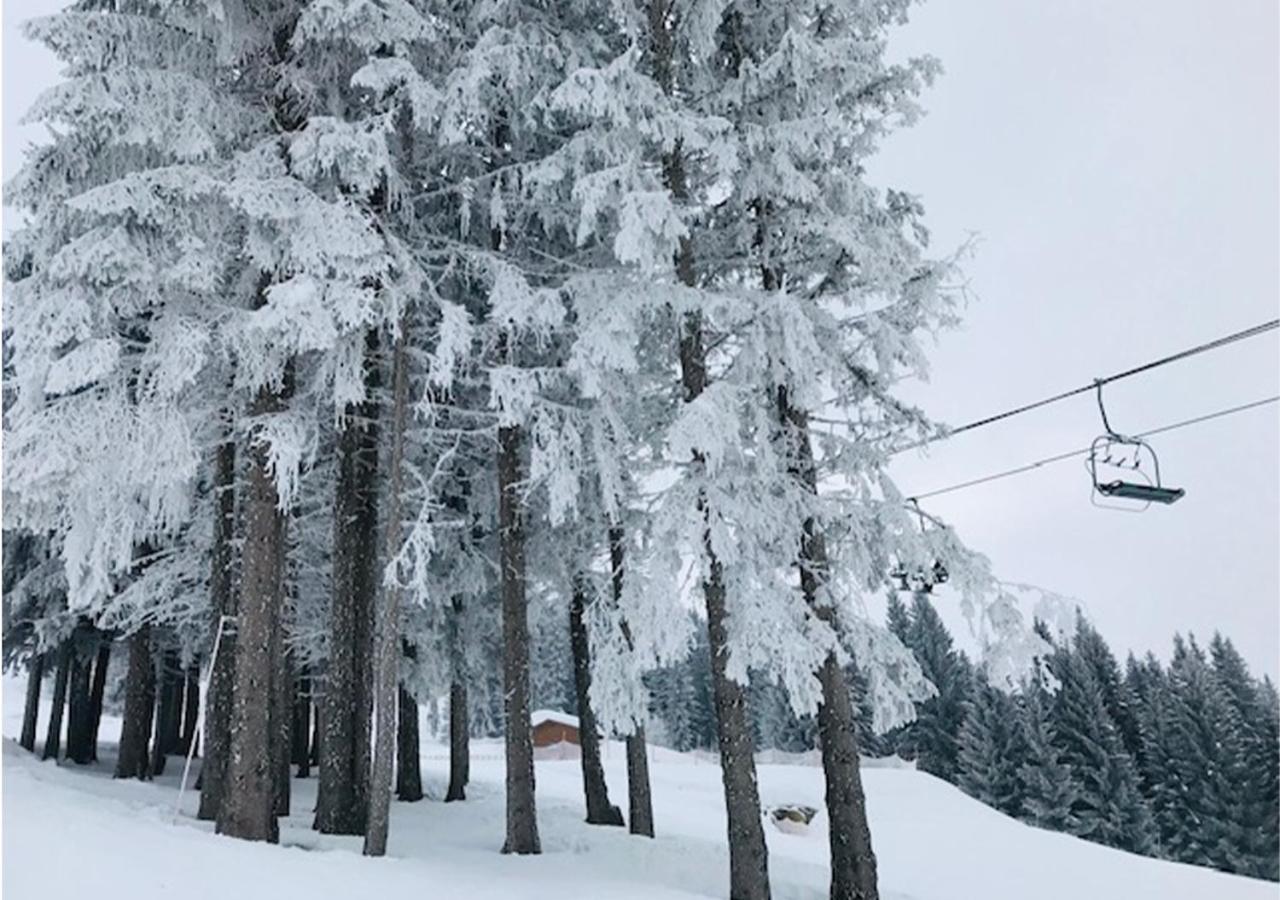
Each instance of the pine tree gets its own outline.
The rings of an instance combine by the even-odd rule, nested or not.
[[[919,662],[925,676],[936,687],[937,695],[920,704],[917,711],[917,720],[909,726],[909,745],[916,755],[920,769],[950,781],[955,781],[958,768],[958,735],[965,716],[965,706],[973,689],[971,668],[965,655],[953,649],[951,638],[926,593],[918,592],[913,595],[910,631],[906,642]]]
[[[1051,701],[1038,679],[1029,686],[1018,709],[1018,724],[1023,754],[1017,772],[1022,796],[1019,816],[1036,827],[1073,833],[1078,829],[1073,811],[1077,806],[1080,789],[1062,755],[1051,718]]]
[[[1087,659],[1073,649],[1059,648],[1051,659],[1053,673],[1059,684],[1054,704],[1053,722],[1063,761],[1080,788],[1078,799],[1072,810],[1075,820],[1075,833],[1094,841],[1139,853],[1148,852],[1152,844],[1152,827],[1150,811],[1141,793],[1136,769],[1121,740],[1118,728],[1105,707],[1102,689],[1097,680],[1094,668]]]
[[[1021,738],[1017,726],[1017,711],[1012,698],[987,683],[985,677],[979,674],[966,707],[966,714],[957,739],[957,785],[969,795],[1002,812],[1015,816],[1021,813],[1025,801],[1019,776],[1022,757]]]
[[[1276,713],[1274,695],[1252,678],[1244,661],[1230,640],[1216,633],[1210,644],[1211,661],[1216,679],[1234,713],[1231,719],[1239,730],[1236,757],[1232,764],[1231,784],[1239,827],[1237,840],[1232,848],[1233,871],[1279,881],[1277,862],[1280,838],[1277,834],[1280,800],[1277,796],[1277,762]]]

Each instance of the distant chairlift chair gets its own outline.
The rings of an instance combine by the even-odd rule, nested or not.
[[[1098,404],[1106,434],[1097,437],[1090,447],[1088,463],[1094,493],[1104,497],[1138,501],[1148,505],[1152,503],[1171,504],[1184,497],[1185,489],[1167,487],[1162,484],[1158,457],[1153,448],[1140,437],[1122,435],[1110,427],[1102,396],[1103,382],[1099,379],[1096,383]],[[1099,466],[1132,471],[1142,482],[1119,479],[1104,480],[1099,471]],[[1144,456],[1150,467],[1155,481],[1143,470]]]
[[[897,564],[890,573],[890,578],[897,582],[897,590],[905,592],[931,594],[935,586],[945,584],[949,579],[950,574],[945,564],[940,560],[935,560],[931,566],[917,568],[912,571],[901,563]],[[908,503],[912,506],[920,521],[921,534],[925,535],[932,530],[929,519],[922,510],[916,498],[908,498]]]

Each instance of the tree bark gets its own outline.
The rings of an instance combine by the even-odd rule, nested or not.
[[[277,620],[271,642],[272,656],[276,668],[273,673],[274,683],[271,698],[271,721],[274,811],[277,817],[289,816],[291,798],[290,761],[292,747],[291,730],[293,717],[294,681],[292,658],[284,649],[284,621]],[[285,568],[283,553],[287,540],[281,540],[280,576],[283,582]]]
[[[276,842],[278,838],[272,765],[271,699],[274,688],[275,665],[271,656],[272,642],[281,612],[282,591],[280,564],[284,524],[266,447],[259,443],[250,443],[247,494],[244,505],[245,531],[232,689],[229,748],[224,788],[216,819],[216,832],[245,839]],[[249,410],[252,417],[282,410],[284,396],[263,385]]]
[[[179,752],[185,756],[191,752],[194,742],[198,742],[198,736],[196,732],[200,706],[199,662],[194,662],[186,669],[183,690],[183,708],[182,725],[179,742]]]
[[[233,544],[235,521],[235,485],[236,447],[233,433],[229,427],[215,455],[215,484],[216,500],[210,588],[210,595],[217,655],[212,661],[204,728],[204,758],[201,770],[201,794],[197,817],[207,821],[216,820],[225,788],[226,765],[230,741],[230,722],[235,652],[235,627],[232,621],[236,613],[236,598],[232,584]]]
[[[69,638],[58,649],[58,661],[55,679],[53,702],[42,754],[42,760],[52,759],[56,760],[60,754],[63,713],[66,703],[73,650]]]
[[[87,765],[92,761],[91,658],[83,654],[83,642],[73,640],[68,690],[68,715],[66,757],[77,765]]]
[[[647,743],[644,726],[638,721],[633,723],[633,730],[626,738],[626,751],[628,776],[629,824],[630,833],[650,837],[654,837],[654,826],[651,789],[647,758]],[[611,526],[608,533],[614,603],[621,607],[625,573],[624,530],[618,526]],[[625,617],[622,621],[623,633],[629,648],[633,645],[631,633]]]
[[[22,727],[19,745],[30,752],[34,753],[38,723],[39,703],[44,673],[45,653],[34,653],[30,659]]]
[[[396,795],[399,800],[405,802],[416,802],[424,798],[420,767],[420,746],[418,720],[418,705],[415,698],[402,683],[399,688]]]
[[[585,591],[580,579],[575,577],[570,606],[570,639],[579,725],[580,754],[586,810],[586,821],[591,824],[620,826],[624,824],[621,810],[609,802],[600,748],[600,737],[590,698],[591,673],[589,636],[585,619]]]
[[[135,778],[146,780],[151,777],[148,751],[154,710],[155,675],[150,642],[151,625],[144,625],[129,638],[128,668],[126,677],[125,704],[115,778]]]
[[[377,611],[374,648],[375,686],[374,702],[375,740],[369,792],[368,826],[364,846],[364,855],[380,856],[386,853],[395,754],[400,649],[399,626],[400,586],[397,579],[393,578],[383,584]],[[408,401],[408,381],[406,339],[407,320],[402,318],[398,325],[394,343],[392,367],[392,424],[387,509],[384,543],[384,558],[390,561],[398,553],[402,523],[403,462]],[[413,717],[416,725],[416,704]]]
[[[179,740],[179,726],[182,685],[183,681],[176,650],[170,649],[163,652],[157,687],[155,722],[152,751],[151,768],[153,776],[161,776],[166,768],[167,755],[176,751]]]
[[[418,705],[415,698],[402,681],[399,687],[399,705],[397,743],[396,794],[398,799],[404,802],[416,802],[424,797],[420,767],[420,746]],[[404,640],[402,649],[405,659],[416,660],[416,647]]]
[[[450,777],[445,802],[465,800],[465,789],[469,779],[469,718],[467,688],[464,682],[454,680],[450,687]]]
[[[303,666],[296,684],[296,692],[293,706],[291,762],[297,767],[297,778],[306,778],[310,776],[311,756],[310,740],[312,733],[311,698],[311,668],[309,664]]]
[[[855,712],[846,675],[834,652],[826,657],[819,673],[823,694],[818,720],[828,816],[831,865],[830,897],[834,900],[878,900],[876,861],[871,841],[860,774]],[[799,565],[801,586],[806,602],[818,618],[836,629],[836,611],[821,591],[829,570],[825,539],[815,518],[809,515],[803,522]],[[791,405],[786,387],[776,388],[778,410],[786,440],[791,472],[810,494],[817,496],[817,483],[807,414]]]
[[[451,620],[452,630],[450,646],[451,677],[449,707],[450,761],[450,777],[445,802],[465,800],[465,789],[469,779],[469,715],[467,689],[466,659],[463,650],[463,599],[459,596],[453,596],[451,603]]]
[[[534,766],[530,717],[529,642],[525,588],[524,526],[521,499],[523,429],[517,425],[499,426],[497,466],[499,493],[499,543],[502,608],[506,779],[506,836],[503,853],[536,854],[541,853],[536,815]]]
[[[333,574],[333,589],[329,625],[329,651],[322,701],[318,708],[319,785],[314,828],[326,834],[361,834],[365,832],[370,754],[369,737],[372,707],[371,616],[380,579],[377,570],[377,458],[378,454],[377,405],[372,399],[354,408],[338,439],[339,469],[335,500]],[[375,354],[379,342],[370,330],[364,359],[366,388],[372,398],[380,382]]]
[[[101,633],[94,667],[90,698],[90,757],[93,762],[98,760],[97,747],[105,694],[106,678],[109,669],[112,641],[110,633]]]

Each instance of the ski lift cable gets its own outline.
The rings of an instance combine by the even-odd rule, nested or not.
[[[1085,447],[1041,459],[1031,463],[946,487],[908,497],[908,503],[934,497],[1031,471],[1046,465],[1089,454],[1091,448]],[[1263,399],[1206,414],[1139,433],[1133,437],[1144,438],[1169,432],[1193,425],[1239,413],[1280,401],[1280,394]]]
[[[1251,327],[1152,361],[1109,376],[1096,379],[1085,385],[947,430],[934,436],[890,451],[890,456],[951,438],[959,434],[1082,394],[1096,390],[1100,386],[1126,378],[1205,352],[1280,328],[1280,319],[1274,319]]]

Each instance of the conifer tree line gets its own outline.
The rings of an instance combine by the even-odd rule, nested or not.
[[[1256,678],[1229,639],[1215,633],[1206,650],[1191,636],[1176,635],[1168,665],[1149,653],[1141,660],[1130,654],[1122,668],[1099,632],[1079,613],[1073,636],[1055,641],[1046,626],[1038,626],[1049,649],[1021,689],[1012,693],[991,683],[984,670],[956,648],[928,593],[916,591],[908,604],[891,595],[887,625],[915,655],[937,692],[919,704],[915,720],[882,736],[874,733],[865,715],[863,753],[913,759],[918,768],[951,782],[976,799],[1028,824],[1074,835],[1128,851],[1275,881],[1280,877],[1280,699],[1269,677]],[[679,748],[709,747],[710,705],[679,687],[696,681],[661,670],[655,673],[654,717]],[[812,720],[795,715],[776,684],[753,680],[753,722],[758,748],[800,752],[816,747]],[[697,647],[678,667],[703,666]]]
[[[426,0],[82,0],[26,28],[64,61],[64,77],[28,114],[52,129],[5,192],[26,222],[5,244],[4,544],[7,659],[30,670],[29,717],[35,719],[44,671],[54,671],[53,719],[68,710],[68,753],[92,756],[110,665],[119,675],[123,722],[114,774],[149,779],[183,748],[201,752],[199,815],[231,837],[276,842],[294,771],[318,778],[317,831],[363,836],[366,854],[385,853],[391,797],[418,799],[416,704],[449,697],[450,801],[466,800],[470,734],[503,733],[506,816],[494,839],[509,854],[540,852],[531,733],[531,630],[544,614],[568,631],[573,705],[585,723],[584,796],[588,820],[654,834],[645,749],[650,689],[709,700],[728,816],[730,897],[763,900],[771,893],[753,755],[752,678],[778,685],[819,735],[831,828],[831,896],[876,898],[875,860],[857,765],[859,720],[887,728],[930,689],[922,663],[859,612],[858,596],[883,589],[890,572],[945,571],[978,616],[995,582],[942,522],[923,529],[883,470],[893,448],[936,432],[922,412],[894,398],[893,386],[925,370],[922,340],[957,321],[952,260],[932,256],[917,197],[867,183],[865,163],[888,132],[918,117],[917,96],[938,70],[932,58],[889,61],[888,36],[907,16],[908,0],[565,0],[470,3]],[[603,797],[595,730],[627,738],[628,811]],[[662,683],[692,645],[703,669]],[[59,755],[57,721],[43,752]]]

